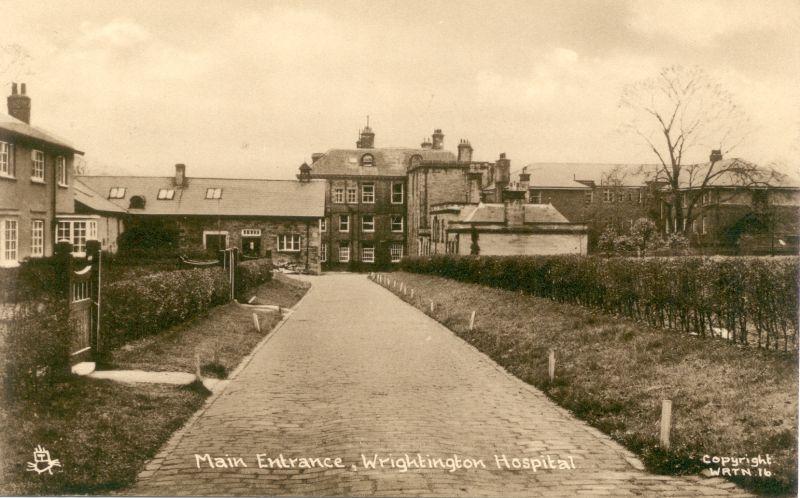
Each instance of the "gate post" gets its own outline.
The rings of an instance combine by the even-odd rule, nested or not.
[[[90,322],[92,331],[90,336],[91,356],[93,360],[98,360],[100,341],[100,285],[101,245],[99,241],[95,240],[88,240],[86,243],[86,250],[87,258],[91,266],[90,292],[93,309],[92,317]]]
[[[62,241],[56,244],[54,248],[54,256],[55,288],[59,298],[63,300],[63,304],[66,308],[67,313],[69,313],[70,295],[70,287],[72,268],[72,247],[71,243]]]

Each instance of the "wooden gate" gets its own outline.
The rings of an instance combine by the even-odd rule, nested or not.
[[[86,241],[86,258],[74,258],[71,253],[72,248],[71,244],[63,242],[58,243],[56,247],[56,256],[59,260],[64,296],[67,302],[71,332],[69,347],[72,364],[93,360],[99,346],[100,314],[101,296],[100,292],[101,282],[101,254],[99,241]]]

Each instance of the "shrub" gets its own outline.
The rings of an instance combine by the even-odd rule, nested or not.
[[[573,256],[489,257],[439,255],[428,257],[405,258],[401,266],[408,272],[429,273],[464,281],[512,290],[521,290],[538,296],[592,307],[644,321],[650,324],[705,336],[723,335],[736,342],[774,349],[796,350],[798,326],[798,273],[800,269],[800,258],[714,258],[692,257],[670,258],[606,258]]]
[[[203,269],[181,270],[155,273],[134,279],[120,281],[104,286],[102,292],[101,349],[105,350],[131,340],[156,333],[168,327],[186,320],[214,306],[227,302],[229,294],[229,283],[219,267]]]
[[[46,396],[52,392],[54,387],[69,371],[69,340],[71,335],[68,324],[66,307],[53,298],[42,302],[27,302],[11,306],[6,306],[3,311],[4,316],[0,318],[0,358],[3,358],[3,374],[6,399],[26,398]]]
[[[272,276],[272,264],[270,259],[260,259],[258,260],[244,261],[237,266],[236,287],[236,293],[237,299],[244,299],[246,292],[255,287],[271,280]]]

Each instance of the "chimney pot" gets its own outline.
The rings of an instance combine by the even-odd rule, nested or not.
[[[21,93],[22,95],[26,95],[26,83],[21,83]]]
[[[443,148],[443,144],[444,136],[441,129],[435,129],[432,135],[432,149],[438,150]]]
[[[16,82],[15,82],[13,83],[12,84],[12,95],[17,95],[18,93],[18,87]]]
[[[177,163],[179,164],[175,164],[175,176],[174,180],[175,186],[181,186],[179,187],[185,186],[186,182],[186,165],[181,163]]]

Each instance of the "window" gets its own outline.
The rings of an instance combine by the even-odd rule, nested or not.
[[[613,202],[613,198],[612,193],[610,189],[604,189],[603,194],[603,202]]]
[[[692,232],[696,234],[698,233],[698,226],[697,219],[693,219],[695,220],[692,220]]]
[[[707,227],[706,220],[706,216],[703,216],[701,222],[702,220],[701,227],[701,231],[703,235],[707,234]]]
[[[97,225],[95,220],[60,220],[57,225],[56,234],[56,243],[65,241],[72,244],[73,253],[86,253],[86,240],[97,240]]]
[[[173,189],[160,189],[158,192],[157,199],[160,200],[171,200],[174,198],[175,190]]]
[[[349,244],[346,242],[340,242],[339,251],[339,262],[349,262],[350,258],[350,253]]]
[[[328,247],[326,244],[322,244],[319,249],[319,256],[320,262],[327,262],[328,256]]]
[[[109,196],[108,194],[109,199],[121,199],[125,197],[126,193],[126,188],[122,187],[112,187],[109,192]]]
[[[7,142],[0,141],[0,176],[8,177],[12,178],[15,177],[14,156],[14,145]]]
[[[403,215],[392,215],[391,220],[391,232],[403,232]]]
[[[319,221],[319,229],[321,233],[323,233],[327,231],[327,222],[326,218],[321,218]]]
[[[409,161],[410,167],[414,168],[415,167],[419,166],[422,162],[422,156],[417,154],[413,155],[412,155]]]
[[[203,231],[203,248],[210,254],[217,255],[219,251],[225,250],[228,246],[228,231]]]
[[[391,204],[402,204],[404,200],[404,183],[393,183],[392,185]]]
[[[56,169],[58,185],[64,187],[68,186],[67,179],[66,159],[62,156],[58,156],[56,159]]]
[[[703,205],[707,205],[710,204],[710,192],[704,192],[702,198],[702,203]]]
[[[299,252],[301,249],[301,236],[298,234],[290,234],[286,235],[278,235],[278,252]]]
[[[622,191],[618,191],[617,194],[617,202],[621,203],[624,201],[625,193]]]
[[[344,202],[344,189],[342,188],[336,188],[334,189],[333,202],[339,204],[345,203]]]
[[[15,219],[6,219],[4,220],[0,220],[0,228],[2,228],[0,234],[2,237],[2,250],[0,253],[0,261],[4,266],[8,266],[16,264],[18,259],[18,221]]]
[[[361,198],[362,203],[375,203],[375,188],[374,184],[370,183],[366,183],[362,185],[362,200]]]
[[[43,152],[38,150],[32,150],[32,170],[31,179],[38,182],[44,182],[45,176],[45,157]]]
[[[347,187],[346,198],[346,202],[350,204],[354,204],[358,202],[357,199],[357,189],[354,187],[349,187],[348,189]]]
[[[641,204],[643,203],[644,194],[643,190],[640,189],[638,192],[638,203]]]
[[[130,199],[129,204],[129,208],[132,209],[144,209],[145,207],[145,201],[144,197],[140,196],[132,196]]]
[[[531,191],[530,196],[530,203],[535,204],[542,204],[542,195],[541,191]]]
[[[364,166],[373,166],[374,162],[374,158],[372,154],[365,154],[361,156],[361,165]]]
[[[261,229],[242,229],[241,231],[241,235],[245,237],[260,237],[261,235]]]
[[[44,220],[32,220],[31,234],[31,257],[42,257],[44,254]]]
[[[395,263],[401,261],[403,254],[403,248],[402,244],[397,243],[393,243],[390,247],[390,254],[391,262]]]
[[[584,194],[584,200],[585,204],[592,204],[593,202],[593,191],[586,191]]]
[[[374,215],[362,215],[362,231],[367,232],[374,232],[375,228]]]
[[[342,232],[348,232],[349,230],[349,215],[340,215],[339,220],[339,231]]]
[[[375,259],[375,251],[373,245],[368,245],[362,247],[361,261],[365,263],[374,263]]]
[[[220,188],[208,188],[206,194],[205,199],[216,200],[221,198],[222,193],[222,189]]]

